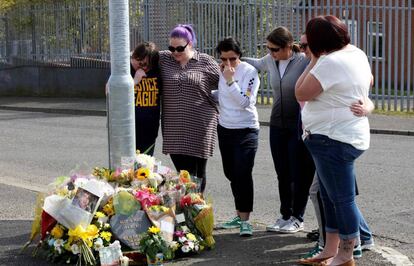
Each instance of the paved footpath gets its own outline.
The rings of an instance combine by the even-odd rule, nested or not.
[[[313,247],[313,243],[305,239],[306,232],[290,235],[266,233],[263,224],[255,224],[255,235],[250,238],[239,238],[237,230],[216,230],[214,233],[217,245],[214,250],[190,257],[166,263],[168,265],[254,265],[295,265],[295,261]],[[106,99],[43,98],[23,97],[0,97],[0,110],[8,110],[72,114],[77,115],[106,116]],[[19,255],[19,248],[27,239],[31,224],[30,218],[21,220],[11,218],[0,222],[0,245],[3,249],[0,256],[0,265],[46,265],[43,261],[31,258],[29,251]],[[370,120],[372,133],[404,135],[414,136],[414,118],[399,116],[391,116],[372,114]],[[413,265],[406,257],[392,249],[381,246],[378,240],[377,245],[373,251],[364,252],[363,258],[357,261],[358,265]],[[16,193],[27,197],[27,201],[34,200],[36,193],[27,189],[10,186],[0,185],[0,192],[12,194]],[[270,106],[258,106],[259,116],[262,126],[267,126],[270,115]],[[12,197],[9,197],[4,206],[13,206]],[[28,210],[32,208],[25,206]]]

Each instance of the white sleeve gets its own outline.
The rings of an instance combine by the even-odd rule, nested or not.
[[[329,58],[330,57],[322,56],[318,61],[314,67],[310,70],[310,74],[312,74],[320,83],[324,91],[327,91],[340,81],[340,75],[336,75],[341,73],[342,69]]]
[[[255,106],[258,90],[260,85],[260,81],[258,75],[257,70],[253,69],[249,69],[244,76],[242,84],[235,82],[228,88],[230,93],[232,97],[242,108],[248,108],[251,104]]]

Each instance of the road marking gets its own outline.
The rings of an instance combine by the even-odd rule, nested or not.
[[[0,184],[2,184],[15,187],[24,189],[29,190],[35,192],[45,192],[46,190],[46,186],[44,185],[39,185],[16,178],[10,177],[6,177],[2,176],[0,180]]]
[[[396,250],[389,247],[376,246],[371,250],[379,254],[383,257],[388,261],[393,264],[399,266],[413,266],[414,264],[410,261],[408,257],[397,251]]]

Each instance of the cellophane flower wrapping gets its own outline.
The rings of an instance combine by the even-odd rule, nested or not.
[[[117,214],[128,215],[140,209],[145,210],[149,218],[160,230],[156,237],[163,245],[166,258],[173,258],[175,252],[180,252],[184,254],[198,253],[206,247],[214,247],[214,240],[212,236],[212,230],[214,222],[212,209],[211,205],[206,203],[200,191],[200,180],[186,171],[176,172],[156,161],[154,157],[138,153],[135,157],[134,168],[128,167],[133,164],[128,160],[128,166],[114,169],[94,167],[91,171],[86,170],[86,166],[78,167],[70,172],[70,176],[61,176],[48,186],[43,207],[38,207],[43,204],[38,200],[36,209],[42,214],[37,213],[30,237],[31,240],[40,231],[42,235],[40,245],[45,252],[47,258],[55,262],[71,264],[80,263],[90,265],[95,265],[99,264],[98,250],[109,246],[115,242],[110,223],[113,215]],[[63,214],[61,206],[70,204],[79,188],[85,188],[88,184],[98,191],[99,199],[96,210],[91,211],[92,221],[87,224],[74,226],[66,224],[62,216],[72,214],[69,209]],[[131,252],[130,248],[119,238],[122,252]],[[179,222],[175,220],[177,214],[180,214]]]
[[[205,240],[205,245],[210,248],[213,248],[215,244],[215,241],[212,234],[214,227],[214,219],[213,210],[210,204],[207,204],[200,193],[191,193],[182,197],[180,203],[181,207],[184,209],[184,213],[186,217],[186,221],[189,228],[193,231],[198,232],[202,235]]]

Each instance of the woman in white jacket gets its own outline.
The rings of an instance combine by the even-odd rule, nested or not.
[[[239,60],[242,54],[240,44],[233,37],[228,37],[219,42],[216,51],[220,56],[221,62],[221,72],[218,91],[215,93],[218,97],[219,107],[219,117],[218,134],[219,144],[225,176],[229,180],[234,198],[236,213],[236,217],[222,224],[220,228],[240,228],[240,236],[252,236],[252,227],[249,221],[249,216],[253,209],[253,180],[252,173],[256,151],[258,146],[259,123],[257,111],[255,106],[257,94],[260,82],[257,71],[254,67]]]

